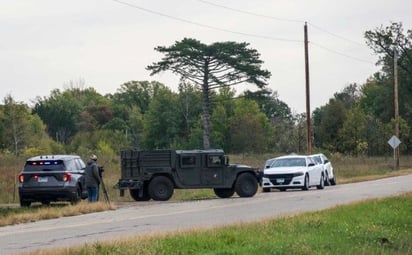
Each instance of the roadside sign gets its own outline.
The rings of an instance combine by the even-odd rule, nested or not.
[[[402,142],[397,138],[398,137],[394,135],[388,140],[388,144],[393,148],[393,162],[394,160],[393,166],[393,170],[396,170],[396,149],[399,145]]]
[[[388,141],[388,144],[394,149],[398,147],[401,142],[394,134]]]

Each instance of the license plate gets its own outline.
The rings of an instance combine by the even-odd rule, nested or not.
[[[276,182],[281,184],[285,182],[284,178],[278,178],[276,181],[278,181]]]
[[[48,177],[39,177],[38,180],[38,182],[48,182]]]

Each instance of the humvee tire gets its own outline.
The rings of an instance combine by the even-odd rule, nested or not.
[[[257,191],[258,187],[258,183],[256,179],[252,174],[247,172],[248,173],[243,173],[239,175],[236,181],[235,186],[235,190],[237,194],[241,197],[251,197],[255,195]]]
[[[149,195],[153,200],[160,201],[165,201],[169,200],[172,196],[174,191],[174,187],[172,182],[168,177],[164,176],[155,176],[150,182],[148,186],[148,191]]]
[[[228,198],[233,196],[234,192],[235,192],[233,188],[214,188],[214,193],[220,198]]]
[[[139,194],[140,190],[138,189],[129,189],[130,195],[135,201],[149,201],[151,198],[148,193],[148,190],[147,185],[144,185],[143,196],[141,197],[139,197]]]

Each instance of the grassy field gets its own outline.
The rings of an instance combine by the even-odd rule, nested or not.
[[[156,235],[118,240],[106,243],[97,243],[76,247],[30,253],[32,255],[83,255],[87,254],[94,255],[108,254],[131,255],[138,254],[142,255],[197,254],[213,255],[218,254],[223,255],[276,254],[317,255],[330,254],[382,254],[397,254],[401,255],[412,254],[412,192],[401,196],[365,201],[317,212],[308,213],[247,224],[242,224],[209,230],[196,230],[164,235]]]

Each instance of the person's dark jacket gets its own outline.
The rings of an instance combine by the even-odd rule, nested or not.
[[[99,174],[98,166],[94,160],[89,160],[91,161],[88,161],[85,171],[85,181],[86,187],[98,187],[101,181]]]

